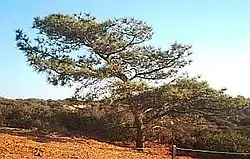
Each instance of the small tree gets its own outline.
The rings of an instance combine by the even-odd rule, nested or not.
[[[110,19],[103,21],[99,21],[94,17],[87,14],[77,14],[73,16],[61,14],[52,14],[42,18],[38,17],[34,19],[33,28],[37,30],[38,36],[31,39],[19,29],[16,32],[16,36],[17,46],[19,50],[23,51],[29,65],[33,67],[37,72],[41,72],[47,74],[47,81],[53,85],[70,86],[75,85],[77,88],[75,94],[77,98],[90,99],[99,99],[109,97],[122,98],[127,100],[121,104],[126,105],[126,110],[132,113],[134,120],[134,126],[137,130],[136,147],[143,147],[143,131],[142,116],[138,107],[140,103],[136,102],[132,97],[140,92],[148,90],[152,87],[152,82],[158,82],[166,79],[173,80],[177,78],[180,70],[191,62],[188,58],[192,53],[190,52],[191,46],[176,43],[172,44],[168,50],[165,50],[148,45],[147,42],[152,39],[152,28],[142,21],[131,18]]]

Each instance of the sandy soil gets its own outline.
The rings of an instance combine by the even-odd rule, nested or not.
[[[147,149],[143,152],[139,152],[130,148],[126,148],[117,146],[103,142],[98,141],[91,139],[71,137],[64,137],[57,135],[50,134],[36,133],[32,131],[23,130],[19,129],[1,128],[0,131],[0,159],[21,159],[25,158],[31,159],[35,159],[39,158],[44,159],[163,159],[170,158],[170,154],[167,147],[160,146],[161,149],[156,149],[157,145],[152,145],[153,148]],[[178,159],[190,159],[192,158],[186,157],[178,157]]]

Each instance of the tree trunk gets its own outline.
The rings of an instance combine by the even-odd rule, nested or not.
[[[135,120],[134,122],[136,129],[137,132],[135,140],[136,144],[136,148],[142,148],[138,150],[142,150],[144,141],[143,133],[142,124],[139,118],[138,114],[134,114]]]
[[[143,127],[143,123],[140,118],[140,111],[138,110],[138,106],[133,100],[130,100],[129,105],[130,105],[131,111],[133,115],[134,119],[134,121],[133,126],[134,126],[136,130],[136,134],[135,138],[136,148],[138,148],[138,150],[143,151],[144,143],[144,136],[143,131],[144,131]],[[130,99],[131,99],[132,95],[131,94]]]
[[[137,129],[136,142],[136,148],[143,148],[143,142],[144,144],[143,137],[143,132],[141,128],[142,127],[138,128]]]

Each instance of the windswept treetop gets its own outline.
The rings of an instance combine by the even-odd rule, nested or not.
[[[175,78],[180,69],[192,62],[188,58],[191,53],[191,46],[176,43],[172,44],[168,50],[164,50],[147,44],[152,39],[153,33],[152,28],[144,22],[133,18],[127,18],[109,19],[101,22],[89,14],[77,14],[73,15],[57,14],[51,14],[47,16],[35,18],[33,24],[32,28],[37,31],[36,37],[29,38],[20,28],[16,32],[16,36],[17,46],[19,50],[23,51],[27,59],[28,64],[34,68],[38,72],[46,73],[48,82],[54,85],[65,85],[80,84],[76,92],[78,93],[82,90],[90,90],[89,94],[102,94],[117,83],[124,84],[132,83],[140,81],[144,82]]]

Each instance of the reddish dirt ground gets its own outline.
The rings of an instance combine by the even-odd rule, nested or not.
[[[130,148],[126,148],[117,146],[103,142],[100,142],[92,139],[78,138],[63,137],[58,135],[46,135],[41,133],[37,133],[30,131],[18,129],[2,128],[0,130],[0,159],[39,159],[37,158],[46,159],[163,159],[170,158],[170,154],[167,148],[161,147],[163,149],[148,149],[143,152],[139,152]],[[192,158],[186,157],[179,157],[176,159],[190,159]]]

